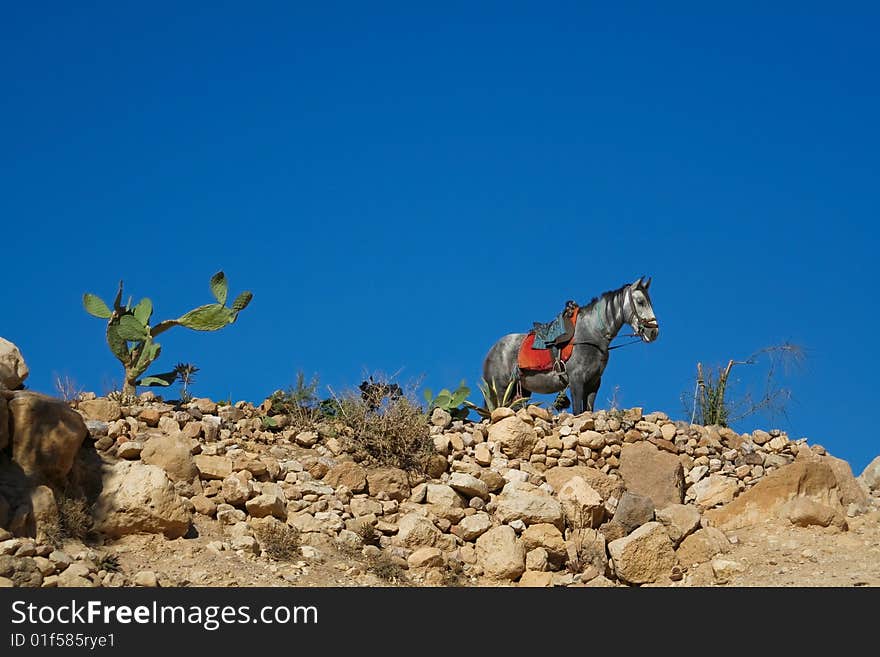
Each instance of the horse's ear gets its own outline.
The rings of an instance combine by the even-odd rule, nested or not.
[[[650,286],[652,279],[651,277],[646,278],[642,284],[642,285],[645,290],[648,290]]]
[[[631,286],[633,290],[635,290],[639,288],[642,283],[642,277],[641,277],[635,281]]]

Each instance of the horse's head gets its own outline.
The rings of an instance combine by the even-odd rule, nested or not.
[[[634,333],[641,337],[644,342],[651,342],[656,340],[659,334],[659,325],[655,316],[648,290],[651,282],[651,277],[644,279],[640,278],[627,287],[627,296],[629,311],[628,321]]]

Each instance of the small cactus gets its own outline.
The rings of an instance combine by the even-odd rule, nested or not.
[[[153,311],[152,301],[146,297],[133,306],[130,301],[122,306],[123,281],[119,286],[112,308],[96,295],[89,293],[83,294],[83,305],[87,313],[97,318],[107,320],[106,339],[111,352],[122,363],[125,370],[125,381],[122,394],[134,396],[137,386],[170,386],[178,377],[178,371],[174,371],[144,376],[145,372],[160,355],[162,347],[154,340],[157,336],[176,325],[199,331],[216,331],[236,321],[239,312],[245,309],[254,296],[248,291],[241,293],[233,302],[231,307],[227,307],[228,283],[224,273],[220,271],[211,277],[210,286],[216,303],[204,305],[188,312],[176,319],[162,321],[154,325],[150,324]]]
[[[426,388],[423,393],[428,406],[429,413],[436,408],[440,408],[450,413],[454,419],[465,419],[468,414],[468,408],[460,408],[470,394],[470,390],[465,384],[463,379],[459,386],[454,392],[444,388],[434,397],[431,388]]]

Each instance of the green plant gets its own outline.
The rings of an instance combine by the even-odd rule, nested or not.
[[[121,572],[122,568],[118,557],[111,553],[105,553],[99,557],[96,565],[98,570],[103,570],[109,573]]]
[[[528,397],[516,397],[516,380],[512,377],[502,395],[498,391],[494,381],[490,384],[483,379],[478,386],[484,397],[485,405],[481,407],[469,401],[464,402],[465,406],[476,411],[482,418],[489,418],[494,410],[498,408],[505,407],[515,410],[523,407],[530,402]]]
[[[150,324],[153,311],[152,301],[146,297],[133,306],[130,300],[122,306],[123,284],[121,280],[112,309],[99,297],[90,293],[83,294],[83,306],[88,313],[98,318],[107,320],[106,338],[111,351],[124,367],[123,395],[134,395],[138,386],[170,386],[178,377],[175,371],[145,376],[145,372],[160,355],[161,347],[154,339],[175,325],[199,331],[215,331],[235,322],[239,313],[247,307],[253,296],[249,291],[242,292],[233,302],[230,308],[226,306],[228,284],[224,273],[220,270],[210,278],[210,288],[217,302],[198,307],[175,319],[162,321],[154,325]]]
[[[432,389],[426,387],[423,394],[428,406],[429,415],[434,409],[439,408],[450,413],[454,419],[466,419],[469,412],[468,408],[462,406],[470,393],[470,389],[465,384],[465,380],[462,380],[456,390],[452,392],[444,387],[434,398]]]
[[[179,362],[173,370],[182,384],[181,395],[181,400],[185,403],[191,400],[192,396],[189,392],[189,387],[192,383],[199,368],[192,364],[188,363]]]
[[[307,381],[304,373],[300,369],[296,376],[296,383],[285,391],[277,390],[268,397],[267,412],[270,418],[277,415],[288,415],[293,426],[301,428],[308,428],[324,417],[325,403],[318,400],[317,391],[319,380],[317,375],[313,375],[311,379]],[[276,426],[269,423],[269,427]]]

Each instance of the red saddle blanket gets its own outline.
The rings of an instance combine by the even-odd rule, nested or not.
[[[550,349],[536,349],[532,347],[536,336],[534,332],[530,332],[523,341],[518,354],[518,365],[521,370],[544,371],[549,371],[553,369],[553,357]],[[573,342],[569,341],[560,351],[560,356],[563,362],[568,361],[573,351]],[[576,323],[577,317],[577,310],[571,319]]]

